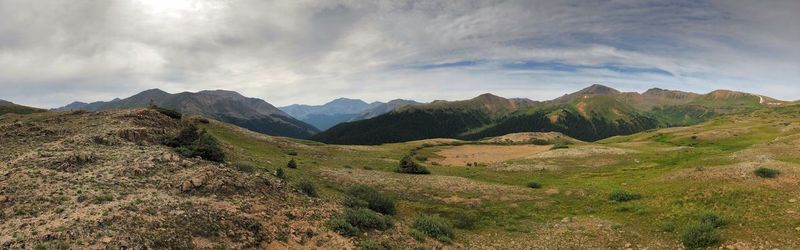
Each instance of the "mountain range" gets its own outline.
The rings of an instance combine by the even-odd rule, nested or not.
[[[229,123],[257,132],[272,135],[300,138],[307,138],[320,131],[314,127],[296,119],[263,100],[255,98],[248,98],[236,92],[222,90],[202,91],[194,93],[186,92],[171,94],[158,89],[150,89],[124,99],[116,99],[105,102],[95,102],[91,103],[75,102],[60,108],[52,109],[56,111],[83,110],[90,111],[96,111],[142,107],[146,107],[152,104],[161,107],[174,110],[186,114],[199,115]]]
[[[519,132],[535,132],[556,131],[581,140],[592,141],[618,135],[625,135],[656,128],[697,124],[719,115],[765,105],[779,105],[785,102],[762,96],[726,90],[719,90],[704,94],[654,88],[641,93],[620,91],[606,86],[595,84],[576,92],[548,101],[541,102],[524,99],[509,99],[489,94],[484,94],[469,100],[457,101],[435,101],[431,103],[403,107],[371,119],[339,124],[311,138],[320,142],[336,144],[379,144],[433,138],[453,138],[470,140]]]
[[[340,123],[368,119],[391,111],[398,108],[409,105],[418,104],[418,102],[407,100],[398,99],[387,102],[389,103],[377,102],[368,103],[357,99],[340,98],[321,105],[310,105],[296,104],[278,108],[293,117],[307,123],[312,125],[318,129],[323,131]]]

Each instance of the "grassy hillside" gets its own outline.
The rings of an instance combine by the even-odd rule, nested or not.
[[[593,141],[617,135],[626,135],[651,129],[678,126],[695,125],[719,115],[783,103],[772,99],[745,93],[720,90],[704,95],[685,92],[659,89],[652,89],[642,93],[625,93],[600,85],[593,85],[585,89],[545,102],[534,102],[529,100],[507,99],[487,94],[465,101],[448,102],[442,101],[410,107],[368,120],[341,124],[313,137],[317,141],[339,144],[361,144],[370,145],[431,138],[453,138],[470,140],[519,132],[559,132],[582,140]]]
[[[683,236],[710,214],[721,217],[727,224],[712,231],[719,234],[720,242],[712,244],[767,248],[800,246],[796,237],[800,223],[797,207],[800,191],[797,179],[800,174],[800,106],[792,105],[785,107],[764,107],[754,111],[722,116],[696,126],[664,129],[606,139],[595,143],[573,143],[565,148],[546,151],[524,157],[484,163],[478,154],[476,164],[447,166],[441,164],[446,155],[465,156],[476,149],[459,153],[465,143],[454,140],[429,140],[377,146],[334,146],[301,141],[275,142],[257,135],[241,133],[214,125],[209,130],[229,145],[233,160],[255,162],[261,167],[275,169],[294,157],[300,165],[298,169],[287,169],[290,179],[311,178],[336,198],[349,185],[366,184],[390,193],[400,200],[394,229],[354,237],[355,241],[388,242],[402,249],[422,244],[398,239],[399,235],[414,234],[409,228],[420,214],[436,214],[454,223],[457,229],[454,247],[471,249],[523,248],[535,245],[544,248],[624,248],[630,246],[669,249],[683,247]],[[431,171],[432,175],[408,175],[394,172],[398,159],[410,152],[415,152],[416,158]],[[620,189],[640,198],[625,202],[611,201],[609,196]],[[773,179],[758,177],[754,172],[759,166],[777,170],[782,174]],[[536,189],[525,187],[534,180],[542,187]],[[428,238],[423,244],[442,244]],[[503,150],[501,146],[476,151]]]
[[[673,249],[697,245],[697,235],[706,235],[711,247],[790,249],[800,247],[797,235],[800,228],[800,150],[800,105],[761,107],[751,111],[725,114],[694,126],[653,130],[591,142],[576,141],[557,133],[519,134],[476,142],[447,139],[424,140],[371,146],[341,146],[265,135],[213,120],[188,119],[217,139],[225,153],[225,164],[180,157],[174,165],[170,148],[146,143],[138,144],[122,138],[142,139],[147,133],[117,132],[125,128],[162,133],[158,128],[176,129],[177,123],[143,114],[111,113],[40,114],[0,118],[2,143],[17,145],[12,152],[0,158],[0,170],[12,175],[0,175],[2,219],[0,242],[34,242],[48,246],[85,244],[68,237],[42,241],[33,235],[55,235],[60,231],[91,230],[93,236],[80,236],[81,242],[98,247],[117,246],[133,235],[130,246],[154,246],[145,233],[163,224],[147,224],[142,211],[154,211],[152,217],[174,222],[163,235],[176,237],[181,246],[202,247],[209,241],[235,248],[259,243],[275,248],[321,247],[328,248],[365,247],[483,249],[522,249],[534,246],[543,249],[621,249],[628,248]],[[369,211],[349,209],[348,189],[356,185],[368,185],[396,201],[396,212],[390,215],[370,215]],[[195,211],[198,207],[212,215],[227,210],[216,221],[223,221],[219,228],[235,230],[233,235],[206,234],[209,229],[197,213],[186,218],[166,211]],[[386,219],[392,221],[378,229],[364,229],[352,235],[333,230],[332,221],[341,221],[365,223]],[[79,151],[57,149],[89,146],[98,157],[79,168],[58,169],[62,161],[74,163],[69,156]],[[404,155],[428,169],[431,174],[415,175],[395,172]],[[69,219],[62,230],[57,226],[30,226],[57,218],[84,218],[83,213],[89,213],[88,225]],[[205,172],[207,183],[184,193],[181,183]],[[98,202],[87,206],[76,200],[82,194]],[[308,186],[313,186],[318,198],[303,198]],[[451,233],[438,236],[425,230],[440,227]],[[48,127],[52,119],[66,119],[59,128]],[[65,185],[70,180],[78,180],[82,185]],[[42,136],[30,144],[31,133]],[[139,183],[128,175],[149,180]],[[118,185],[101,184],[114,179]],[[23,126],[10,121],[24,119]],[[283,179],[273,176],[284,172]],[[114,166],[136,166],[130,169]]]

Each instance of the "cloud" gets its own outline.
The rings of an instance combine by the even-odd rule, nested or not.
[[[231,89],[281,105],[296,103],[322,103],[340,96],[363,98],[368,101],[401,98],[428,101],[436,99],[464,99],[487,91],[510,97],[551,98],[592,83],[604,83],[624,90],[641,91],[652,86],[703,92],[719,88],[743,90],[788,99],[798,99],[800,89],[795,79],[800,78],[800,31],[791,27],[800,20],[792,11],[800,8],[798,1],[637,1],[625,0],[603,1],[462,1],[356,1],[168,0],[56,1],[0,0],[0,98],[35,106],[56,107],[75,100],[92,101],[124,97],[152,87],[174,92],[208,89]]]

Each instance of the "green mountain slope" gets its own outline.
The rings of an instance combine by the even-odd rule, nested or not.
[[[518,132],[541,132],[556,131],[581,140],[593,141],[617,135],[625,135],[656,128],[691,125],[700,123],[718,115],[769,105],[781,105],[780,101],[751,94],[722,90],[712,92],[705,95],[672,90],[652,89],[642,93],[626,93],[601,85],[593,85],[579,91],[545,102],[536,102],[524,99],[507,99],[489,94],[485,94],[470,100],[452,102],[438,101],[428,104],[409,107],[367,120],[341,124],[312,138],[321,142],[343,144],[378,144],[432,138],[476,139]]]

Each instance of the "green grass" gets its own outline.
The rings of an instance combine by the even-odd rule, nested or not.
[[[707,178],[715,173],[728,171],[726,167],[742,162],[733,156],[746,149],[768,146],[777,139],[800,133],[796,130],[783,131],[777,122],[800,120],[795,113],[765,109],[774,112],[764,116],[757,113],[722,117],[684,129],[646,131],[635,135],[613,137],[596,143],[570,145],[568,150],[578,150],[593,145],[631,150],[635,152],[622,155],[595,155],[546,159],[517,159],[506,162],[512,164],[557,166],[551,169],[539,170],[501,171],[490,166],[476,167],[437,166],[427,163],[442,157],[435,153],[448,146],[437,146],[429,141],[424,141],[355,147],[326,145],[302,140],[284,139],[279,143],[213,124],[200,126],[229,146],[226,160],[232,162],[248,162],[256,169],[272,170],[283,166],[289,180],[307,179],[314,182],[322,198],[339,200],[343,198],[348,187],[356,183],[334,183],[321,176],[328,169],[346,169],[394,173],[400,159],[418,147],[414,156],[424,160],[431,178],[443,176],[461,177],[487,185],[517,187],[529,192],[530,199],[491,200],[468,190],[457,193],[460,198],[481,199],[480,203],[473,205],[446,202],[441,200],[456,194],[430,191],[411,193],[392,191],[405,189],[378,185],[378,190],[397,198],[395,219],[411,227],[419,214],[436,215],[453,222],[453,232],[465,236],[498,233],[509,235],[534,233],[565,217],[593,218],[618,224],[626,231],[640,233],[636,241],[659,239],[680,243],[686,233],[693,230],[703,237],[719,233],[727,238],[744,239],[762,238],[787,239],[791,229],[800,226],[794,221],[783,219],[774,212],[793,209],[789,203],[775,201],[788,201],[790,191],[800,191],[794,186],[779,189],[760,184],[729,179]],[[730,226],[716,229],[710,234],[692,229],[698,221],[723,222]],[[609,202],[609,196],[616,190],[626,190],[628,195],[644,197],[640,199],[621,199],[627,202]],[[548,185],[538,189],[525,188],[531,180]],[[285,164],[292,158],[296,159],[299,169],[286,169]],[[800,160],[783,156],[787,164],[800,164]],[[339,224],[340,230],[346,231],[350,229]],[[559,192],[546,194],[551,189]],[[465,240],[460,235],[455,241]],[[461,184],[454,181],[454,188]]]

